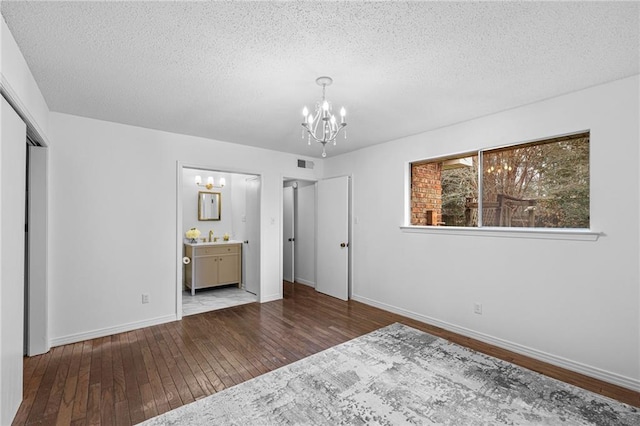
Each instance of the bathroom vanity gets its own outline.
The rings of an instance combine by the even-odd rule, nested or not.
[[[185,287],[191,290],[191,294],[196,295],[194,290],[230,284],[237,284],[239,288],[241,284],[242,256],[242,242],[231,240],[230,241],[194,243],[184,243],[184,256],[190,259],[191,263],[184,265],[184,281]]]

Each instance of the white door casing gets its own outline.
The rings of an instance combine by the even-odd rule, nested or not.
[[[26,175],[26,125],[4,98],[0,96],[0,283],[0,424],[7,425],[11,423],[21,403],[23,392],[24,308],[25,270],[24,266],[25,254],[25,197]]]
[[[349,258],[349,177],[345,176],[318,181],[317,192],[317,275],[317,283],[316,290],[343,300],[348,300],[349,290],[348,286]]]

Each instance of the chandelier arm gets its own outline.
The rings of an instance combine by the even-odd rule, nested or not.
[[[316,112],[313,123],[313,129],[312,134],[313,132],[313,136],[317,141],[318,139],[314,136],[316,135],[318,126],[321,120],[320,118],[321,108],[316,108]]]
[[[338,129],[338,125],[337,120],[333,119],[335,120],[331,121],[330,120],[332,133],[338,134],[337,133]]]
[[[303,123],[302,125],[305,129],[308,134],[313,140],[317,142],[322,143],[323,141],[315,136],[315,132],[310,130],[310,129],[306,123]]]
[[[347,123],[342,123],[335,133],[334,137],[333,139],[335,140],[342,130],[346,127]]]

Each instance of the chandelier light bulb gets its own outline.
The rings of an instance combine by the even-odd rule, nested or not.
[[[195,177],[195,183],[196,185],[200,185],[202,182],[202,177],[198,175],[196,176]]]
[[[330,122],[331,120],[332,125],[335,125],[336,123],[336,119],[334,115],[331,115]]]
[[[312,115],[310,113],[307,118],[307,123],[308,121],[309,126],[311,126],[314,120]]]
[[[220,184],[218,184],[222,187],[225,186],[226,183],[226,179],[224,178],[220,178]]]
[[[329,109],[329,105],[328,101],[324,100],[322,104],[322,108],[324,111],[328,111]]]
[[[303,112],[302,113],[305,118],[309,115],[309,112],[306,106],[303,108]]]

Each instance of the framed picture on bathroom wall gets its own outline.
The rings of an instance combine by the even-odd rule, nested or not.
[[[221,220],[221,193],[217,192],[206,192],[200,191],[198,194],[198,221],[217,221]]]

